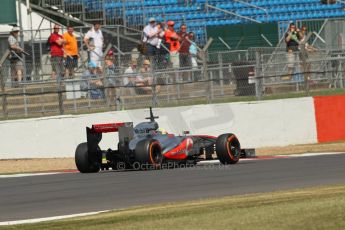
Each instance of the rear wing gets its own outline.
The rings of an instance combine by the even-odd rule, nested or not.
[[[112,123],[100,124],[96,124],[92,125],[91,130],[92,132],[97,133],[103,133],[114,132],[118,132],[119,128],[124,126],[126,124],[123,122],[119,122],[121,123]],[[130,123],[129,121],[128,123]]]
[[[119,138],[119,142],[125,143],[126,142],[128,143],[133,137],[134,135],[133,122],[121,122],[117,123],[111,123],[97,124],[93,124],[91,128],[90,127],[86,127],[88,150],[91,153],[95,153],[99,150],[99,146],[98,145],[102,139],[102,133],[118,132]]]

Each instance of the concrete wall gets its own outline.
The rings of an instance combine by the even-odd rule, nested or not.
[[[231,132],[237,135],[243,148],[255,148],[267,146],[282,146],[296,144],[317,143],[317,137],[313,97],[303,98],[266,101],[232,103],[166,108],[160,108],[154,109],[154,114],[160,116],[158,120],[160,126],[172,133],[179,134],[188,129],[192,134],[206,134],[218,136],[223,133]],[[121,111],[82,115],[72,115],[32,119],[28,119],[0,122],[0,159],[18,158],[73,157],[76,146],[80,143],[86,141],[85,127],[97,123],[102,123],[126,121],[133,121],[135,125],[149,115],[148,109]],[[101,148],[116,148],[117,140],[116,133],[105,134],[101,143]]]

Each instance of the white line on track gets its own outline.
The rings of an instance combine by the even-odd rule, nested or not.
[[[62,172],[54,172],[50,173],[28,173],[14,174],[0,175],[0,179],[3,178],[9,178],[24,177],[33,176],[48,175],[59,174]]]
[[[81,213],[77,214],[65,215],[50,217],[43,218],[29,219],[24,220],[8,221],[0,222],[0,226],[3,225],[12,225],[21,224],[36,223],[40,222],[57,220],[69,218],[79,217],[91,215],[94,215],[110,211],[111,210],[106,210],[102,211],[94,212]]]
[[[277,155],[280,156],[297,157],[303,157],[316,156],[331,155],[341,154],[345,154],[344,152],[322,152],[324,153],[320,152],[322,153],[308,153],[298,154],[282,155]]]

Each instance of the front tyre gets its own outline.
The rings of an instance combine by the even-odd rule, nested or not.
[[[75,161],[77,169],[82,173],[92,173],[99,172],[100,168],[100,165],[95,162],[91,162],[89,158],[89,155],[87,143],[84,142],[84,143],[79,144],[76,149],[75,156]]]
[[[229,133],[227,134],[223,134],[218,137],[216,141],[216,153],[219,160],[222,164],[236,164],[239,160],[241,154],[241,150],[240,143],[236,136],[233,134]]]
[[[135,160],[142,166],[148,166],[151,168],[156,169],[160,167],[163,161],[162,150],[160,143],[156,140],[150,139],[145,139],[147,140],[142,140],[138,142],[136,147],[135,150]]]

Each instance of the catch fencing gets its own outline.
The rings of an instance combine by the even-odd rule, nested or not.
[[[188,105],[203,103],[208,103],[251,100],[262,100],[278,94],[282,97],[288,97],[297,95],[306,96],[315,91],[339,89],[344,89],[345,50],[319,50],[309,54],[307,59],[302,60],[299,53],[294,54],[295,60],[290,60],[285,51],[269,48],[252,48],[248,50],[227,52],[207,53],[201,52],[196,56],[179,59],[168,54],[154,57],[148,57],[135,52],[118,54],[114,53],[111,59],[104,61],[101,68],[89,68],[87,60],[80,58],[78,67],[74,69],[74,76],[58,76],[52,79],[50,62],[45,63],[45,71],[33,71],[20,82],[14,82],[9,63],[5,63],[1,68],[0,113],[2,118],[29,117],[45,116],[61,114],[77,114],[81,113],[144,108],[150,106],[156,107]],[[40,67],[27,65],[27,69],[34,69]]]

